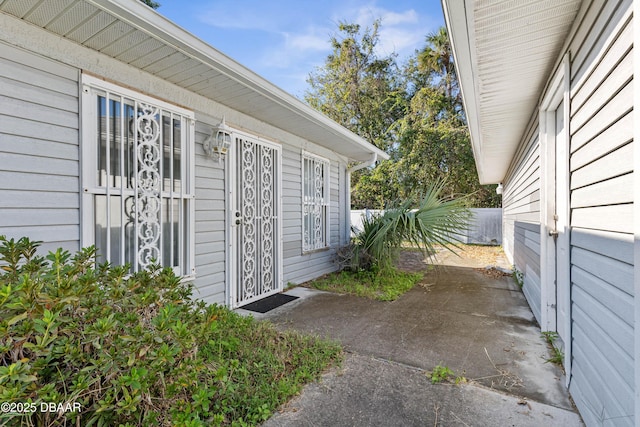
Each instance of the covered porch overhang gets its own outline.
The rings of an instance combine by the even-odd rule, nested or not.
[[[507,1],[483,0],[442,0],[443,11],[451,42],[466,113],[478,175],[481,184],[489,184],[502,182],[535,109],[551,72],[560,59],[559,57],[580,6],[582,0],[529,0]]]

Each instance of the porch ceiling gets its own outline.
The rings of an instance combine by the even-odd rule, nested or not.
[[[563,46],[582,0],[442,0],[444,14],[452,45],[470,130],[474,155],[481,184],[497,183],[502,181],[550,74]]]
[[[387,154],[274,85],[197,38],[137,0],[0,0],[0,11],[17,17],[60,36],[97,51],[248,115],[328,148],[355,161],[368,161],[374,153],[380,158],[388,158]]]

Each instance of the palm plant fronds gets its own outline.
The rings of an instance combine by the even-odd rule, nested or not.
[[[465,197],[449,200],[442,200],[441,195],[444,186],[443,182],[437,182],[427,188],[424,196],[418,204],[418,208],[414,209],[415,203],[411,200],[404,201],[386,210],[383,214],[364,219],[362,232],[356,236],[355,264],[367,269],[360,261],[369,258],[378,267],[383,268],[391,265],[403,243],[408,242],[418,247],[430,256],[435,252],[435,246],[442,246],[450,250],[460,242],[460,235],[466,231],[472,215],[471,211],[465,206]]]

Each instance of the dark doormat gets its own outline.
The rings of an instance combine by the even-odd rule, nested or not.
[[[278,293],[280,294],[275,294],[254,302],[241,307],[239,307],[243,309],[260,313],[265,313],[298,298],[299,297]]]

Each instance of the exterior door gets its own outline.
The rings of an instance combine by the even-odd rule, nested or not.
[[[554,205],[555,209],[554,215],[555,229],[555,278],[556,302],[557,306],[556,313],[556,325],[558,334],[565,344],[569,338],[567,327],[568,322],[570,298],[569,250],[569,171],[568,150],[566,132],[564,102],[560,102],[555,111],[555,197]]]
[[[561,65],[550,82],[548,93],[541,104],[540,116],[541,214],[541,263],[540,267],[541,281],[541,327],[543,331],[556,331],[561,339],[556,343],[564,348],[564,365],[567,381],[571,378],[571,315],[570,234],[570,121],[570,56],[566,54]]]
[[[232,186],[231,191],[232,208],[230,221],[232,233],[231,294],[233,307],[239,307],[282,290],[281,269],[281,219],[280,212],[281,150],[279,146],[259,139],[237,134],[235,138],[230,170]]]

